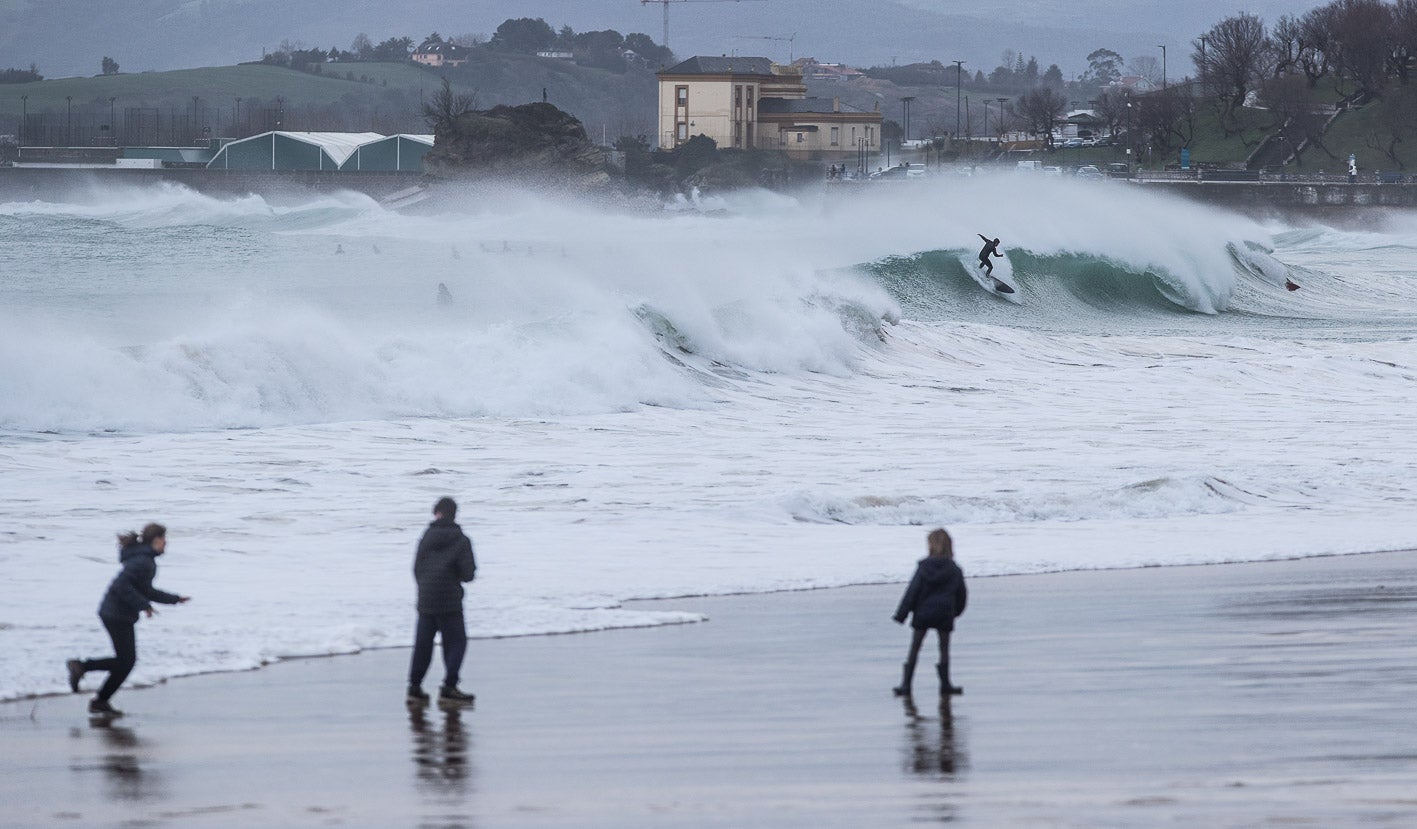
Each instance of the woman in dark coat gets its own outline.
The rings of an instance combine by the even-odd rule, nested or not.
[[[963,689],[949,684],[949,641],[955,618],[964,613],[967,597],[964,575],[953,559],[952,541],[945,529],[936,529],[927,536],[929,556],[921,560],[894,616],[895,622],[903,624],[911,614],[913,633],[907,660],[904,664],[902,684],[892,690],[898,696],[911,697],[911,684],[918,655],[928,630],[935,629],[939,638],[940,660],[937,669],[941,684],[941,696],[963,693]]]
[[[88,707],[91,714],[113,717],[122,716],[122,712],[113,708],[109,702],[136,664],[136,644],[135,627],[141,612],[150,617],[155,613],[151,603],[179,604],[187,602],[190,598],[165,592],[152,586],[156,571],[156,558],[164,553],[166,545],[165,526],[151,522],[139,533],[130,532],[119,535],[121,571],[111,583],[101,603],[98,614],[113,643],[115,655],[108,658],[68,661],[67,666],[71,690],[77,694],[80,681],[88,671],[108,671],[108,677]]]

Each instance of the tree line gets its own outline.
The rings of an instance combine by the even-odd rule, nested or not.
[[[417,43],[410,37],[391,37],[376,44],[365,32],[356,35],[349,49],[309,47],[299,42],[283,41],[279,48],[263,56],[260,62],[320,74],[325,72],[325,65],[332,62],[400,62],[409,60],[416,50],[439,44],[446,44],[468,51],[483,49],[502,53],[529,54],[550,51],[566,51],[578,65],[622,73],[635,64],[651,67],[666,65],[673,61],[673,53],[642,33],[621,34],[613,29],[577,32],[567,25],[556,31],[542,18],[506,19],[489,38],[479,34],[445,37],[436,31]]]

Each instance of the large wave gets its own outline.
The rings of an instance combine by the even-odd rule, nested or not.
[[[633,213],[505,191],[438,216],[402,216],[359,194],[335,193],[299,202],[205,196],[179,186],[88,191],[68,202],[0,203],[0,259],[12,264],[0,289],[0,429],[41,430],[217,428],[404,416],[526,415],[613,411],[639,405],[698,406],[711,401],[726,372],[849,374],[866,349],[884,348],[882,327],[902,314],[923,321],[957,320],[1085,333],[1186,328],[1228,310],[1230,318],[1373,319],[1374,287],[1283,264],[1285,253],[1333,249],[1335,257],[1357,258],[1376,238],[1324,229],[1267,228],[1229,213],[1115,182],[1088,183],[1006,175],[826,192],[796,199],[758,191],[686,200],[660,213]],[[1015,306],[981,289],[966,268],[980,233],[1001,237],[1020,289]],[[1417,281],[1384,274],[1387,293],[1406,296]],[[1296,294],[1282,288],[1290,277],[1304,285]],[[435,303],[442,282],[454,302]]]
[[[166,430],[413,416],[531,415],[613,411],[642,404],[694,407],[711,398],[702,376],[720,366],[744,371],[849,373],[862,348],[879,347],[881,322],[896,317],[896,305],[881,288],[852,272],[822,269],[776,241],[776,228],[750,219],[676,215],[616,215],[524,197],[451,215],[424,218],[393,215],[362,196],[339,194],[295,207],[279,207],[255,196],[224,202],[179,188],[165,187],[77,205],[11,204],[0,207],[4,220],[25,226],[26,245],[6,252],[22,262],[4,289],[8,300],[0,313],[0,428],[31,430]],[[438,303],[440,282],[452,301]]]

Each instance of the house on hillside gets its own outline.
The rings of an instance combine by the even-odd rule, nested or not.
[[[1111,89],[1128,91],[1134,94],[1144,94],[1159,90],[1159,85],[1142,76],[1129,75],[1122,77],[1108,85]]]
[[[796,61],[792,64],[801,70],[806,80],[813,81],[850,81],[865,77],[863,72],[843,64],[822,63],[812,58],[803,58]]]
[[[423,42],[412,54],[412,60],[431,67],[457,67],[466,64],[468,60],[468,49],[462,46],[440,40],[436,41],[431,40]]]
[[[824,160],[843,160],[861,151],[879,153],[882,117],[880,111],[868,112],[842,105],[838,99],[808,98],[801,68],[779,65],[764,57],[716,57],[696,56],[657,73],[659,89],[658,146],[670,150],[698,135],[706,135],[722,148],[783,150],[800,157]]]

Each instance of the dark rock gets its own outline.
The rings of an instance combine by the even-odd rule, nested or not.
[[[424,158],[425,168],[434,175],[442,177],[493,179],[547,183],[579,189],[600,187],[610,183],[604,155],[589,139],[580,121],[551,104],[538,102],[516,106],[499,105],[489,110],[464,113],[453,120],[449,129],[440,129],[435,134],[435,146]]]

